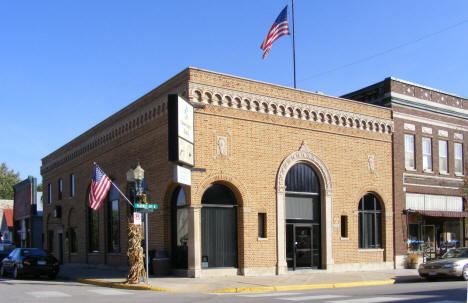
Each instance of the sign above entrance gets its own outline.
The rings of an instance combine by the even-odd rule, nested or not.
[[[175,165],[174,168],[174,182],[177,183],[186,185],[190,186],[191,184],[191,170],[181,166],[177,165]]]
[[[188,102],[179,96],[174,94],[168,94],[168,120],[169,161],[179,162],[186,165],[194,166],[193,143],[194,145],[194,127],[193,106]]]

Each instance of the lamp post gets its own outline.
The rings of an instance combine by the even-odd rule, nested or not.
[[[127,182],[135,184],[135,197],[139,197],[143,192],[142,183],[144,179],[144,170],[139,163],[135,169],[130,168],[127,172]],[[146,270],[146,280],[148,284],[149,278],[149,266],[148,243],[148,214],[149,213],[145,212],[144,220],[145,224],[144,230],[145,238],[145,250]]]

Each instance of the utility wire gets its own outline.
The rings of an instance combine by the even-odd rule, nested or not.
[[[462,25],[468,23],[468,19],[465,20],[442,29],[433,33],[427,34],[409,42],[404,43],[380,52],[364,58],[362,58],[347,64],[339,66],[335,68],[322,72],[316,74],[299,80],[298,82],[301,82],[315,78],[337,71],[363,62],[368,61],[377,57],[382,56],[389,53],[404,47],[417,43],[421,41],[437,35]]]

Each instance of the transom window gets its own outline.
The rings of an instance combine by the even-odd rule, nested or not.
[[[359,249],[373,249],[382,247],[382,212],[381,203],[375,195],[368,193],[362,197],[360,201],[358,210],[359,216]]]

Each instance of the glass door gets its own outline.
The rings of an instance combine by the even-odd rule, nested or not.
[[[300,225],[296,224],[295,229],[295,240],[296,238],[295,245],[295,267],[311,267],[312,263],[312,240],[311,242],[312,234],[312,226],[308,225]]]

